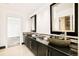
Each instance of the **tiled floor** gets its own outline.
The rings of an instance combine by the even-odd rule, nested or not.
[[[4,49],[1,49],[0,52],[0,56],[34,56],[34,54],[24,45],[19,45],[17,46]]]
[[[8,47],[16,46],[20,44],[20,37],[19,36],[17,37],[8,37],[8,42],[7,40]]]

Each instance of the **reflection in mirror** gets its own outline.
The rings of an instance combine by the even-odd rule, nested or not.
[[[36,15],[35,15],[31,17],[31,30],[32,32],[36,32]]]
[[[52,6],[52,31],[56,31],[67,32],[74,32],[75,31],[74,24],[75,26],[74,21],[75,23],[74,16],[74,4],[72,3],[62,3],[60,4],[56,4]]]

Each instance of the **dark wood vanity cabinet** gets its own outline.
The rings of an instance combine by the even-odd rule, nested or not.
[[[27,37],[24,39],[24,43],[30,50],[31,46],[31,38]]]
[[[47,56],[48,54],[48,47],[45,45],[38,42],[38,56]]]
[[[38,44],[35,40],[31,40],[31,50],[37,57],[38,53],[37,55],[38,50],[37,52],[38,48]]]
[[[48,47],[45,45],[39,42],[38,42],[33,38],[26,37],[24,40],[25,45],[35,54],[33,55],[40,56],[46,56],[48,51]]]
[[[49,46],[48,52],[48,56],[69,56],[65,54],[58,51],[57,50],[50,47]]]
[[[32,37],[25,37],[24,41],[25,45],[34,53],[34,55],[36,55],[36,56],[70,56],[68,54],[66,54],[60,51],[59,51],[60,49],[58,49],[58,47],[57,48],[53,46],[50,46],[50,45],[46,45],[36,40],[35,38],[32,38]],[[67,51],[69,51],[69,49],[67,49]],[[62,50],[64,50],[63,47]],[[66,49],[65,50],[66,50]],[[70,55],[71,55],[71,54]]]

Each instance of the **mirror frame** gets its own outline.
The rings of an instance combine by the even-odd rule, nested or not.
[[[75,31],[73,32],[67,32],[67,35],[70,36],[78,36],[78,3],[74,3],[74,11],[75,17],[74,15],[75,20],[75,24],[74,25]],[[52,13],[53,11],[52,10],[52,6],[56,5],[58,3],[54,3],[50,5],[50,33],[53,34],[64,34],[64,32],[60,31],[52,31],[52,15],[53,17]]]
[[[36,14],[34,15],[31,17],[30,16],[31,19],[34,18],[34,28],[35,30],[30,29],[33,31],[31,32],[36,32],[36,18],[37,18]]]

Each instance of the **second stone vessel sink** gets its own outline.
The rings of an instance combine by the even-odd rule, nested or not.
[[[58,46],[65,47],[70,45],[70,40],[66,40],[58,39],[49,38],[48,40],[50,44]]]
[[[37,41],[46,45],[48,45],[49,42],[45,40],[42,40],[38,38],[36,38],[36,42]]]

